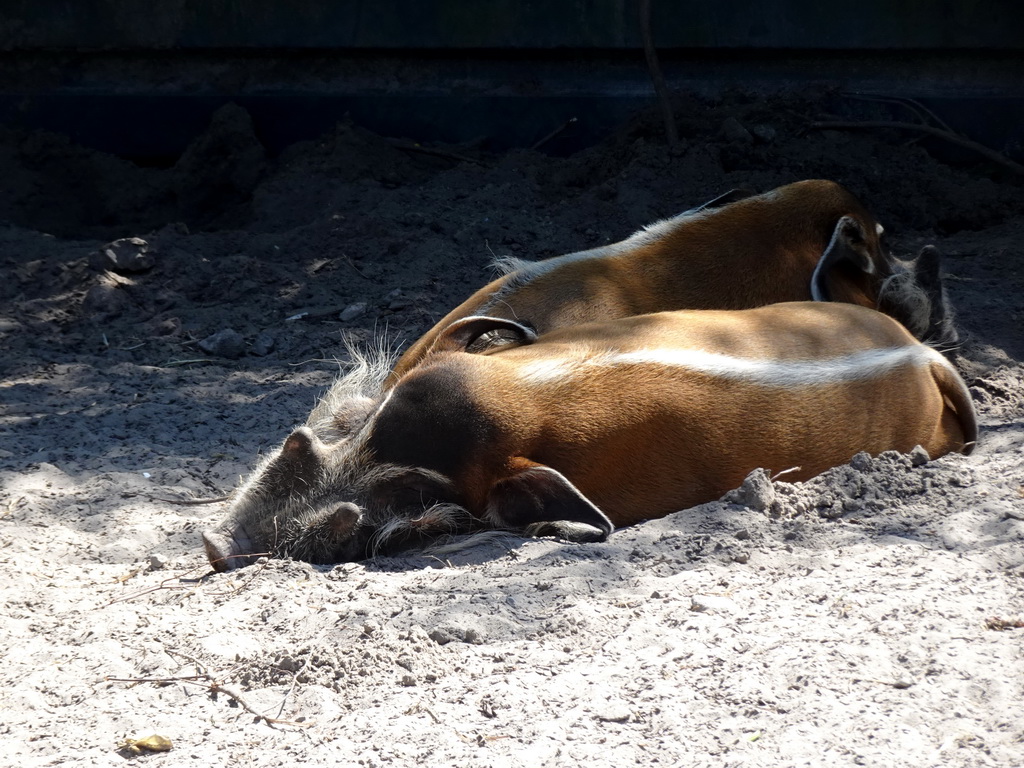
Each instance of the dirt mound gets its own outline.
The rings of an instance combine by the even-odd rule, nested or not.
[[[0,421],[0,561],[6,715],[0,730],[4,754],[21,765],[111,765],[122,738],[170,737],[172,764],[208,766],[231,754],[254,764],[471,765],[778,765],[867,764],[1002,766],[1018,763],[1024,714],[1020,650],[1024,565],[1024,296],[1022,186],[985,166],[948,166],[904,135],[807,131],[806,122],[836,109],[828,96],[767,100],[738,96],[680,103],[682,144],[670,153],[660,138],[658,114],[640,115],[607,141],[569,158],[440,147],[450,157],[422,154],[344,123],[330,135],[267,158],[244,111],[228,106],[172,168],[141,168],[45,134],[0,133],[0,160],[10,171],[0,193],[0,254],[7,279],[0,284]],[[856,192],[892,233],[900,254],[934,241],[945,252],[949,291],[966,336],[958,360],[978,405],[983,434],[976,454],[923,463],[921,456],[862,457],[799,485],[758,472],[726,499],[616,532],[607,543],[589,545],[500,537],[461,550],[321,568],[282,560],[207,579],[199,532],[223,515],[222,505],[179,505],[174,500],[224,495],[308,410],[336,373],[342,335],[415,337],[487,278],[493,256],[538,258],[601,245],[738,186],[761,190],[810,176],[836,179]]]

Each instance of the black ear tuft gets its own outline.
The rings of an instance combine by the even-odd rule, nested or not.
[[[811,279],[811,294],[814,301],[830,301],[832,297],[828,285],[829,278],[837,268],[850,266],[866,274],[874,274],[877,270],[870,253],[866,235],[860,222],[852,216],[842,216],[837,223],[830,242],[816,266]]]
[[[925,245],[912,264],[914,279],[929,301],[928,329],[923,338],[926,342],[935,346],[941,350],[948,350],[956,347],[960,337],[954,321],[954,315],[946,296],[941,272],[942,266],[942,257],[940,251],[933,245]]]

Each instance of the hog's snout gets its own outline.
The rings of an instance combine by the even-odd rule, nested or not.
[[[211,530],[203,533],[204,547],[208,558],[215,571],[224,572],[243,567],[255,561],[256,557],[250,554],[251,548],[247,539],[229,536],[219,531]]]

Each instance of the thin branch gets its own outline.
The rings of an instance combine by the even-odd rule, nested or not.
[[[288,698],[293,695],[298,683],[298,678],[305,670],[309,663],[308,657],[300,669],[294,672],[289,690],[285,693],[277,712],[277,717],[279,717],[283,714]]]
[[[643,42],[645,57],[655,90],[661,106],[667,139],[670,147],[675,147],[678,143],[678,133],[668,91],[655,49],[651,27],[651,0],[640,0],[639,7],[639,13],[640,29]]]
[[[895,104],[907,107],[926,123],[929,119],[939,127],[951,133],[959,135],[943,120],[933,111],[917,100],[906,97],[897,97],[866,94],[859,94],[847,93],[843,96],[856,100]]]
[[[214,498],[198,499],[172,499],[153,496],[149,497],[151,501],[157,501],[177,505],[201,505],[224,502],[232,499],[232,493],[224,496]]]
[[[578,121],[578,117],[571,117],[571,118],[551,131],[532,145],[530,150],[537,150],[544,145],[556,137],[570,126]]]
[[[161,367],[174,367],[195,364],[213,364],[222,362],[217,360],[204,358],[198,358],[194,359],[173,360],[163,363]]]
[[[12,498],[7,504],[5,510],[0,514],[0,518],[5,517],[13,512],[20,504],[26,500],[26,496],[21,496],[16,498]]]
[[[780,478],[786,475],[796,472],[801,471],[802,467],[798,466],[795,466],[781,471],[770,477],[770,480],[773,482]]]
[[[972,140],[964,138],[954,133],[927,125],[894,121],[863,121],[859,122],[837,121],[811,122],[810,128],[820,130],[839,130],[892,129],[921,132],[973,151],[998,164],[1018,174],[1024,175],[1024,167],[1000,153],[986,146]]]
[[[118,603],[132,600],[160,590],[177,591],[188,589],[194,589],[196,585],[216,572],[208,569],[202,576],[187,579],[188,574],[197,572],[207,566],[200,566],[166,578],[158,584],[114,599],[100,606],[101,609]],[[236,594],[246,588],[270,564],[268,559],[258,567],[252,568],[250,574],[239,584],[233,588],[208,592],[211,597],[224,597]],[[243,556],[246,557],[272,557],[273,552],[262,552]],[[218,562],[234,557],[243,557],[240,555],[233,555],[228,558],[221,558]]]
[[[251,573],[247,578],[232,589],[227,589],[209,593],[212,597],[225,597],[234,595],[240,592],[244,589],[253,581],[269,566],[270,560],[268,559],[257,567],[251,569]],[[270,552],[263,552],[244,556],[261,557],[270,558],[274,554]],[[228,558],[223,558],[216,561],[219,562]],[[230,556],[234,558],[240,556]]]
[[[292,322],[300,320],[316,320],[340,314],[346,307],[340,306],[327,309],[306,311],[285,318],[285,322]]]
[[[132,600],[150,593],[162,590],[182,590],[194,587],[194,584],[173,584],[169,582],[180,581],[184,578],[181,574],[163,579],[160,584],[137,591],[114,599],[98,607],[102,609],[118,603]]]
[[[107,676],[103,677],[105,682],[127,683],[134,685],[142,683],[154,683],[167,684],[177,682],[184,682],[207,681],[210,677],[205,674],[196,674],[198,675],[186,676],[154,677],[142,677],[120,678]]]
[[[475,159],[467,156],[443,150],[432,148],[395,139],[388,139],[388,143],[394,147],[404,151],[423,154],[458,162],[464,162],[479,165],[484,165],[481,161]]]
[[[301,728],[309,727],[312,723],[299,722],[267,716],[253,708],[239,692],[219,682],[206,672],[189,676],[149,678],[142,677],[136,678],[122,678],[104,677],[105,682],[118,683],[128,683],[132,685],[143,683],[153,683],[166,684],[176,682],[195,685],[206,688],[212,694],[223,693],[236,702],[242,709],[271,726],[280,725]]]
[[[366,280],[371,279],[364,273],[356,265],[352,259],[347,253],[343,253],[342,255],[350,267],[360,276]]]

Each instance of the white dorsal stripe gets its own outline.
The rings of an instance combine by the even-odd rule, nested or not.
[[[780,388],[818,386],[880,377],[897,368],[910,365],[916,367],[935,362],[946,362],[939,353],[923,344],[903,347],[871,349],[833,358],[788,360],[740,358],[693,349],[651,349],[628,352],[614,352],[584,359],[557,359],[541,360],[522,366],[518,375],[528,383],[543,383],[585,375],[595,369],[639,365],[653,365],[692,371],[733,380]]]

